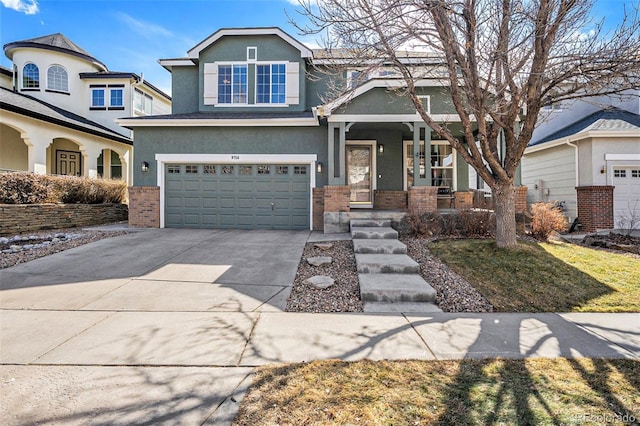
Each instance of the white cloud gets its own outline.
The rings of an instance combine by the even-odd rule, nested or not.
[[[0,0],[3,6],[7,8],[12,9],[19,12],[23,12],[28,15],[32,15],[38,13],[39,11],[37,0]]]
[[[172,36],[172,32],[165,28],[159,25],[143,21],[136,19],[129,15],[125,13],[116,13],[116,16],[119,20],[127,25],[134,31],[148,38],[151,38],[155,36]],[[0,0],[1,2],[6,0]]]

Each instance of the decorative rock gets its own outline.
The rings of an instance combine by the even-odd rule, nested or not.
[[[15,252],[18,251],[22,250],[22,247],[18,245],[12,245],[11,244],[10,249]]]
[[[10,240],[8,238],[4,237],[0,237],[0,244],[7,244]]]
[[[21,247],[25,250],[29,250],[35,247],[34,246],[33,244],[26,244]]]
[[[304,281],[306,282],[305,283],[319,289],[325,289],[334,285],[335,281],[331,277],[325,276],[314,276]]]
[[[307,258],[307,261],[310,265],[315,266],[321,266],[327,264],[331,264],[332,262],[332,258],[327,256],[320,256],[316,257],[313,257]]]
[[[332,248],[334,244],[330,243],[317,243],[313,246],[322,250],[328,250]]]

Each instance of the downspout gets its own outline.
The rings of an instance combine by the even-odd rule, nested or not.
[[[570,139],[566,139],[568,140],[564,143],[567,145],[575,149],[575,183],[576,181],[575,187],[580,186],[579,183],[579,164],[578,147],[576,143],[575,145],[571,143]]]

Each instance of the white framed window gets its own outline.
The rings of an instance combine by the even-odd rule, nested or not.
[[[124,107],[124,89],[120,88],[114,88],[110,89],[110,101],[109,103],[110,107]]]
[[[247,87],[248,76],[247,71],[247,64],[231,64],[227,65],[218,65],[218,103],[223,104],[248,104]]]
[[[137,112],[149,115],[152,113],[152,102],[153,100],[151,96],[144,93],[140,90],[136,89],[134,93],[134,108]]]
[[[563,110],[563,107],[562,102],[555,102],[553,103],[548,103],[542,106],[541,110],[547,112],[558,112]]]
[[[28,63],[23,67],[22,84],[22,89],[39,89],[40,85],[39,69],[36,65],[32,63]]]
[[[256,62],[257,60],[257,47],[247,47],[247,62]]]
[[[424,110],[427,114],[431,114],[430,103],[430,96],[426,95],[427,96],[418,96],[418,98],[421,102],[422,106]]]
[[[280,64],[260,64],[256,65],[256,83],[255,104],[286,104],[286,64],[282,63]]]
[[[432,140],[430,148],[431,174],[431,186],[447,186],[453,189],[454,185],[455,157],[455,153],[451,145],[445,140]]]
[[[53,65],[48,68],[47,73],[47,89],[50,90],[62,92],[69,92],[68,79],[68,75],[66,70],[62,66],[58,65]]]
[[[348,70],[346,74],[346,81],[347,89],[352,90],[350,89],[354,89],[360,85],[363,81],[363,76],[364,78],[362,71],[358,70]]]
[[[105,89],[103,88],[92,88],[91,91],[91,107],[94,108],[103,108],[106,106],[105,93]]]

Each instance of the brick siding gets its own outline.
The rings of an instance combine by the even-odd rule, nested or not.
[[[405,191],[376,190],[374,193],[374,208],[377,209],[403,209],[403,210],[407,208],[407,192]]]
[[[128,187],[129,191],[129,226],[141,228],[160,228],[160,188],[155,186],[151,187],[136,186]]]
[[[349,186],[324,186],[324,212],[350,212],[350,190]]]
[[[0,208],[0,235],[9,235],[48,229],[83,227],[123,221],[127,220],[127,204],[44,204],[18,205],[2,204]]]
[[[594,232],[598,229],[612,229],[614,226],[613,203],[613,186],[583,186],[576,187],[577,195],[577,201],[578,219],[584,231],[589,232]]]
[[[454,205],[457,210],[463,210],[472,209],[474,202],[474,193],[471,191],[456,191],[454,194],[455,198]]]
[[[527,212],[528,208],[527,203],[527,193],[528,187],[524,186],[520,186],[515,188],[516,193],[515,194],[515,213],[523,213]]]
[[[437,192],[438,188],[431,186],[414,186],[409,188],[408,195],[408,205],[407,207],[410,212],[424,213],[437,211]]]

